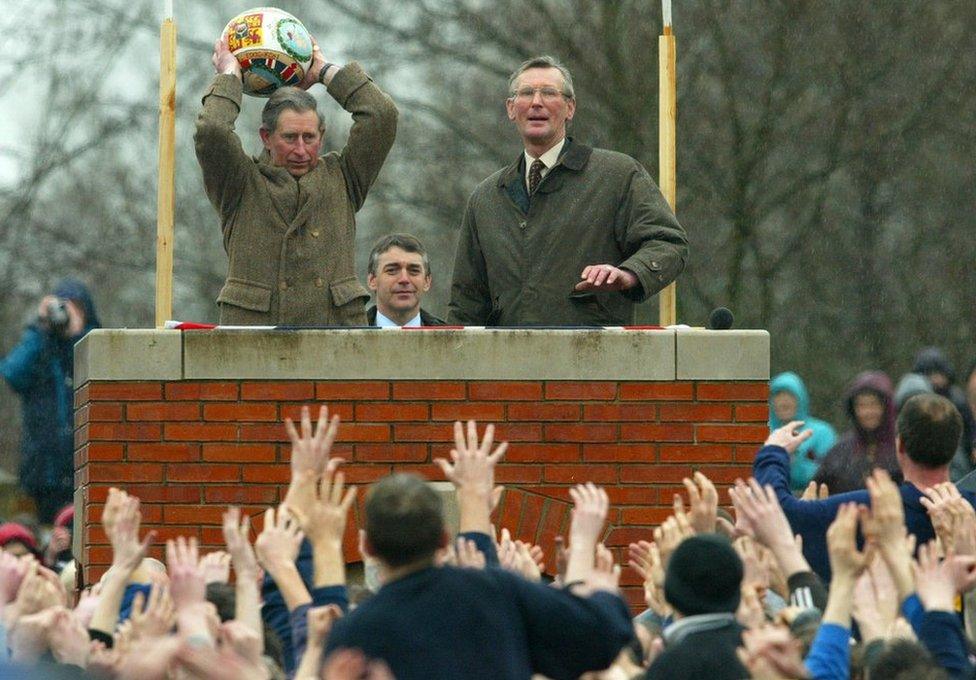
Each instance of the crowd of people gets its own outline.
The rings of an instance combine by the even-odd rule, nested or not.
[[[345,483],[341,459],[329,455],[341,425],[322,408],[315,422],[306,407],[299,423],[284,423],[292,444],[290,484],[283,504],[266,509],[255,533],[248,517],[232,506],[223,516],[224,549],[202,555],[194,537],[166,540],[165,563],[146,557],[155,532],[140,530],[139,498],[112,488],[99,520],[112,549],[112,565],[98,581],[78,591],[69,547],[70,507],[60,513],[53,548],[44,550],[25,526],[0,525],[0,670],[1,677],[188,678],[403,678],[585,678],[592,680],[627,678],[976,678],[971,648],[976,628],[976,494],[958,490],[948,476],[964,422],[952,400],[925,390],[902,403],[896,422],[894,459],[902,484],[881,466],[871,469],[860,489],[838,494],[814,484],[799,497],[793,491],[792,459],[818,434],[796,419],[774,428],[755,458],[753,478],[735,481],[726,503],[705,473],[683,481],[687,494],[675,496],[672,516],[621,554],[602,545],[610,504],[606,490],[590,483],[573,487],[570,529],[553,556],[512,537],[512,527],[497,526],[492,514],[504,489],[493,478],[508,445],[494,442],[493,426],[455,423],[451,457],[436,461],[452,484],[460,519],[456,534],[448,534],[442,496],[417,475],[391,474],[366,490],[360,545],[363,578],[349,579],[342,549],[348,514],[360,491]],[[646,609],[634,619],[618,588],[621,568],[632,569],[643,579]]]
[[[932,393],[946,397],[954,404],[962,420],[963,432],[950,467],[950,481],[957,482],[976,469],[976,361],[971,365],[961,386],[956,383],[956,374],[946,354],[937,347],[927,347],[918,352],[910,372],[902,376],[897,385],[883,371],[873,370],[860,373],[848,385],[842,400],[850,426],[840,437],[830,424],[811,415],[809,394],[801,377],[793,372],[783,372],[770,381],[769,424],[773,430],[792,420],[802,420],[812,434],[791,457],[790,483],[794,492],[801,493],[811,484],[825,485],[831,493],[841,493],[862,488],[874,468],[883,468],[898,482],[902,477],[896,457],[896,417],[909,398],[917,394]]]

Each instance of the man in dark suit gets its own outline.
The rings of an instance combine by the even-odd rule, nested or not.
[[[376,305],[367,310],[368,325],[383,327],[437,326],[446,325],[444,321],[421,308],[421,299],[431,286],[431,271],[427,252],[418,239],[408,234],[391,234],[381,238],[374,246],[369,256],[367,284],[376,297]]]

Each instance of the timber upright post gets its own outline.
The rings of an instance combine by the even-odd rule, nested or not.
[[[659,38],[659,182],[660,188],[671,209],[676,212],[676,42],[672,29],[671,0],[662,0],[663,18],[663,33]],[[677,324],[676,309],[676,284],[673,282],[659,293],[659,325],[664,326]]]
[[[162,328],[167,320],[172,317],[173,259],[175,209],[175,115],[176,93],[176,28],[173,15],[173,0],[164,0],[164,16],[160,31],[159,134],[158,153],[157,225],[155,322],[156,328]]]

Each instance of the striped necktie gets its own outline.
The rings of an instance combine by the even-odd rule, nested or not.
[[[545,167],[545,164],[537,158],[530,167],[528,178],[528,189],[530,195],[534,194],[542,178],[542,171]]]

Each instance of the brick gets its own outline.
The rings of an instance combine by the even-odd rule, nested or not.
[[[543,396],[543,387],[541,382],[503,381],[489,381],[487,382],[473,382],[469,383],[470,398],[474,400],[528,401],[541,400]]]
[[[545,515],[541,523],[537,538],[537,542],[547,557],[547,561],[555,562],[555,538],[563,533],[564,529],[568,527],[569,506],[565,503],[561,503],[557,501],[550,501],[547,505]]]
[[[429,450],[427,443],[380,443],[378,444],[355,444],[354,449],[353,460],[361,462],[423,462],[428,460]]]
[[[505,420],[505,405],[501,402],[449,402],[447,403],[436,403],[431,406],[431,420],[436,421],[473,420],[485,422],[495,422]]]
[[[203,410],[203,420],[208,421],[228,421],[247,422],[278,421],[278,404],[270,402],[242,403],[238,402],[224,402],[220,403],[205,404]]]
[[[95,461],[116,461],[121,462],[123,459],[124,448],[122,443],[106,442],[92,442],[80,448],[82,462]]]
[[[202,460],[209,462],[244,462],[248,463],[259,462],[274,462],[277,458],[277,448],[275,444],[246,444],[224,443],[210,443],[202,445]]]
[[[608,495],[611,506],[624,505],[652,505],[659,502],[659,497],[658,490],[653,487],[625,487],[619,486],[605,489]]]
[[[387,465],[345,465],[341,468],[345,474],[346,482],[355,484],[370,483],[379,479],[391,473],[391,466]]]
[[[522,517],[517,534],[518,538],[536,543],[545,504],[545,498],[532,494],[526,494],[523,505]]]
[[[88,439],[92,441],[104,440],[113,441],[158,441],[162,439],[162,429],[159,424],[97,423],[92,422],[87,427]]]
[[[123,402],[138,401],[153,401],[162,399],[162,384],[157,382],[91,382],[88,386],[90,401],[119,401]]]
[[[583,419],[589,421],[656,421],[658,405],[651,403],[641,404],[585,404]]]
[[[117,422],[122,420],[123,412],[122,404],[109,402],[101,403],[95,402],[87,405],[86,407],[89,411],[89,421],[108,422]]]
[[[237,382],[171,382],[165,384],[165,399],[172,401],[180,400],[199,401],[234,401],[238,400],[239,387]]]
[[[619,469],[621,483],[651,483],[676,482],[680,483],[683,478],[692,476],[693,471],[690,466],[668,465],[654,464],[656,465],[622,465]]]
[[[227,464],[169,464],[167,468],[166,477],[168,481],[179,482],[223,482],[240,481],[241,477],[240,466]]]
[[[522,491],[515,489],[509,488],[505,490],[502,498],[497,521],[499,530],[506,527],[512,534],[517,532],[522,510],[522,506],[525,495]]]
[[[405,381],[392,383],[393,400],[461,400],[466,398],[465,383],[448,381]]]
[[[168,423],[164,424],[165,439],[169,441],[233,441],[237,439],[239,427],[235,424],[213,423]]]
[[[423,403],[363,403],[355,405],[355,420],[359,422],[378,422],[382,423],[393,421],[427,421],[429,417],[429,409],[427,404]]]
[[[587,482],[591,482],[595,484],[613,484],[617,482],[617,467],[612,465],[564,465],[549,465],[545,467],[544,476],[545,482],[550,483],[581,484]]]
[[[87,564],[111,564],[113,554],[111,547],[92,546],[85,548],[86,560],[85,560]]]
[[[565,462],[578,462],[580,458],[580,445],[573,443],[558,444],[554,443],[543,444],[539,443],[522,444],[515,443],[510,445],[503,459],[509,462],[556,463]]]
[[[555,400],[611,400],[615,398],[617,393],[617,382],[559,382],[547,382],[545,388],[545,398]]]
[[[73,437],[73,446],[75,450],[80,448],[89,442],[89,425],[83,425],[75,430]]]
[[[397,424],[393,426],[393,440],[399,442],[453,442],[453,429],[450,425],[446,424],[433,425],[429,424]]]
[[[200,460],[200,446],[196,444],[180,443],[129,443],[126,450],[126,459],[132,461],[151,461],[168,462],[195,461]]]
[[[284,425],[280,423],[268,424],[257,424],[250,423],[237,426],[239,432],[239,440],[245,442],[288,442],[290,441]],[[227,438],[231,440],[237,439],[236,437]]]
[[[496,425],[495,432],[495,442],[507,441],[512,442],[535,442],[543,440],[543,429],[541,424],[515,423],[502,423]]]
[[[316,382],[315,387],[316,400],[358,400],[379,399],[385,400],[390,398],[390,384],[384,381],[330,382]]]
[[[126,419],[130,421],[194,421],[200,419],[200,408],[198,404],[187,402],[146,402],[126,404]]]
[[[759,446],[740,446],[735,446],[735,451],[734,458],[735,462],[752,464],[759,449]]]
[[[248,381],[241,383],[241,399],[262,401],[266,400],[275,401],[292,401],[313,400],[315,396],[315,386],[312,382],[300,381]]]
[[[694,404],[661,404],[659,410],[659,417],[662,422],[676,421],[689,422],[728,422],[732,420],[732,404],[724,404],[692,403]]]
[[[344,442],[381,442],[390,441],[390,426],[385,424],[347,424],[341,426],[338,432],[337,441]]]
[[[710,383],[702,382],[697,384],[697,400],[702,401],[768,401],[768,382],[716,382]]]
[[[354,404],[350,403],[332,403],[330,404],[321,404],[327,407],[328,419],[337,414],[342,422],[347,422],[355,420],[354,415]],[[289,418],[297,423],[300,422],[301,416],[302,408],[310,405],[303,402],[297,402],[293,403],[280,403],[280,419],[282,422],[287,418]],[[312,405],[310,408],[310,416],[312,417],[314,425],[318,417],[320,405]]]
[[[507,408],[507,418],[511,421],[580,421],[581,409],[580,404],[562,403],[537,403],[519,403],[509,404]]]
[[[651,507],[627,507],[622,509],[621,522],[626,525],[648,525],[655,526],[660,524],[670,516],[673,512],[671,508]]]
[[[696,439],[700,442],[708,442],[759,443],[763,442],[770,432],[766,425],[758,425],[743,424],[739,425],[696,425]]]
[[[242,483],[282,483],[286,484],[290,482],[291,476],[290,466],[286,464],[273,465],[267,464],[253,464],[242,466]]]
[[[609,547],[624,547],[642,540],[653,541],[653,537],[652,533],[648,528],[630,527],[618,527],[610,530],[605,538],[604,544]]]
[[[227,507],[222,505],[167,505],[163,510],[163,521],[167,524],[201,524],[222,525],[222,519]]]
[[[502,464],[497,467],[495,473],[495,484],[525,483],[538,483],[542,481],[543,477],[543,465],[522,465]]]
[[[658,460],[662,462],[699,462],[703,463],[714,462],[729,462],[733,460],[734,451],[732,446],[720,444],[683,444],[671,445],[663,444],[658,447]]]
[[[182,536],[185,538],[195,537],[199,541],[201,534],[200,528],[196,526],[176,525],[142,525],[145,530],[152,530],[156,532],[155,542],[164,544],[169,540],[175,540]]]
[[[277,504],[279,500],[278,488],[273,485],[257,485],[239,486],[216,486],[204,488],[204,500],[208,503],[217,503],[225,505],[244,505],[248,504],[267,505]]]
[[[752,403],[750,404],[736,404],[734,418],[736,422],[768,422],[769,416],[769,408],[767,403]]]
[[[633,383],[620,383],[620,399],[626,401],[640,400],[689,401],[694,398],[694,385],[689,382],[633,382]]]
[[[686,441],[694,441],[694,426],[690,424],[632,424],[626,423],[620,425],[620,440],[627,441],[667,442]]]
[[[729,484],[740,478],[746,480],[751,474],[751,468],[747,466],[723,466],[721,467],[713,467],[702,471],[715,484],[725,483]]]
[[[583,460],[588,461],[621,462],[651,462],[655,460],[656,446],[652,444],[635,444],[611,443],[609,444],[585,444],[582,448]]]
[[[163,465],[155,463],[127,463],[90,463],[87,467],[89,483],[116,482],[163,482]]]
[[[546,441],[565,442],[608,442],[617,440],[617,426],[613,424],[582,423],[578,424],[546,424],[545,429],[545,437]]]
[[[89,387],[90,383],[85,383],[84,385],[76,389],[73,396],[73,400],[74,408],[78,408],[90,401],[90,389]]]
[[[168,483],[164,485],[156,484],[128,484],[123,487],[127,492],[139,498],[142,503],[199,503],[201,499],[201,487],[197,485],[181,485]],[[89,502],[97,502],[104,503],[107,498],[108,486],[89,488]]]

